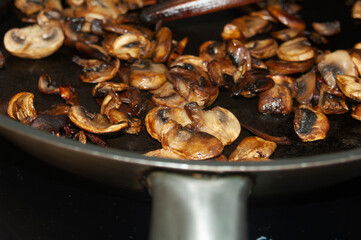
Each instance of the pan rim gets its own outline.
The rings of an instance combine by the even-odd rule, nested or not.
[[[354,149],[331,153],[303,157],[287,158],[275,161],[257,162],[234,162],[188,161],[145,156],[139,153],[112,148],[107,148],[94,145],[86,144],[85,145],[73,140],[54,136],[49,133],[29,127],[14,120],[4,115],[0,115],[0,130],[7,130],[16,133],[30,135],[35,140],[47,144],[77,152],[81,152],[95,156],[102,156],[103,160],[118,161],[130,164],[139,165],[156,168],[189,171],[224,173],[246,173],[261,172],[278,171],[297,170],[335,165],[356,161],[361,159],[361,148]],[[7,138],[6,134],[2,134],[4,138]]]

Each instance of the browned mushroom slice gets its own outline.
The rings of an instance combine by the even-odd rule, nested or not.
[[[359,1],[355,1],[352,7],[352,15],[351,13],[352,18],[357,19],[361,19],[361,1],[357,0]]]
[[[318,104],[318,106],[324,114],[343,114],[349,111],[346,101],[345,96],[337,89],[333,89],[327,85],[322,83],[320,91],[320,96]]]
[[[82,10],[77,9],[75,17],[84,17],[89,21],[93,20],[94,19],[99,19],[103,21],[103,22],[107,22],[109,20],[113,20],[117,19],[119,15],[126,13],[127,10],[125,6],[120,5],[117,1],[109,0],[104,0],[100,1],[96,0],[86,0],[86,6],[87,7]]]
[[[183,126],[189,125],[192,123],[187,114],[184,108],[170,108],[162,106],[158,107],[156,107],[149,111],[145,119],[145,122],[148,133],[155,139],[159,141],[161,140],[161,128],[162,130],[164,124],[169,121],[172,120],[182,125]]]
[[[16,8],[17,8],[22,12],[27,15],[31,15],[38,12],[43,9],[43,0],[37,0],[33,1],[25,0],[15,0],[14,5],[15,3]]]
[[[246,72],[243,77],[241,81],[234,86],[233,91],[233,95],[240,95],[244,97],[249,98],[253,97],[260,93],[270,89],[274,86],[274,81],[270,78],[268,77],[269,71],[260,69],[258,70],[251,70]]]
[[[137,134],[143,129],[143,125],[141,119],[131,117],[130,115],[119,111],[114,108],[113,108],[109,110],[109,119],[114,123],[119,123],[126,122],[128,123],[128,127],[125,129],[124,130],[125,133],[130,134]]]
[[[109,117],[109,111],[112,109],[117,109],[121,106],[122,102],[120,100],[118,96],[114,91],[110,91],[108,95],[104,98],[102,103],[101,105],[100,114],[104,115],[108,117]]]
[[[282,74],[287,75],[299,73],[303,73],[311,69],[311,68],[315,62],[314,58],[311,59],[306,61],[298,62],[292,62],[276,60],[270,60],[265,63],[268,68],[272,74]]]
[[[142,35],[148,39],[149,39],[153,36],[153,32],[149,31],[141,31],[137,26],[130,24],[116,24],[115,22],[109,21],[111,22],[107,22],[101,25],[103,29],[109,32],[115,33],[119,35],[131,33],[132,34],[138,34]]]
[[[148,152],[143,155],[145,156],[152,157],[156,157],[172,159],[180,159],[178,160],[184,159],[184,157],[176,153],[170,149],[166,149],[162,148],[163,149],[159,149]]]
[[[293,105],[292,94],[291,90],[290,89],[287,85],[286,83],[280,82],[279,83],[275,82],[275,85],[270,89],[261,93],[260,94],[259,96],[258,111],[264,113],[287,114],[291,113]],[[274,82],[277,78],[273,78]]]
[[[329,130],[330,126],[329,122],[326,116],[319,110],[303,105],[299,106],[297,110],[295,110],[294,129],[299,138],[304,142],[308,142],[320,140],[324,139],[326,137]]]
[[[311,59],[316,56],[314,50],[308,40],[304,37],[299,37],[285,42],[280,45],[277,51],[277,54],[279,58],[285,61],[295,62],[304,61]]]
[[[312,26],[315,31],[322,35],[327,36],[331,36],[337,34],[341,31],[341,26],[339,21],[334,21],[330,22],[316,22],[312,23]]]
[[[358,75],[357,70],[348,52],[344,50],[337,50],[333,52],[325,55],[323,59],[319,64],[318,62],[318,69],[328,85],[333,88],[336,86],[336,76],[339,75],[345,75],[356,76]]]
[[[281,5],[280,5],[274,4],[276,5],[269,5],[267,8],[271,15],[281,22],[283,24],[291,28],[301,30],[301,31],[305,29],[306,27],[306,25],[304,21],[298,17],[287,12],[283,9]]]
[[[46,9],[42,10],[38,13],[36,18],[37,20],[38,25],[43,26],[51,25],[52,26],[61,26],[61,21],[63,17],[62,12],[62,10],[60,10],[52,8],[44,8]]]
[[[104,97],[109,94],[110,91],[118,92],[127,90],[129,87],[129,85],[123,83],[107,82],[103,82],[99,83],[95,86],[94,87],[92,91],[92,96],[99,98]]]
[[[170,67],[181,66],[179,67],[187,68],[187,67],[189,68],[193,66],[195,66],[206,72],[207,70],[207,62],[205,61],[201,58],[196,56],[190,55],[184,55],[180,56],[171,63]]]
[[[361,104],[359,104],[357,105],[352,107],[352,112],[351,114],[352,118],[356,119],[357,120],[361,121]]]
[[[245,46],[250,52],[251,56],[255,57],[256,58],[263,59],[270,58],[276,55],[277,51],[278,44],[277,44],[276,40],[269,38],[267,39],[257,40],[246,43]]]
[[[263,19],[256,16],[243,16],[238,18],[236,18],[230,23],[236,26],[237,26],[242,33],[244,37],[249,38],[254,36],[259,33],[263,33],[267,28],[269,26],[269,22],[268,21]]]
[[[156,63],[162,63],[166,62],[171,52],[172,42],[172,34],[171,30],[167,27],[161,27],[156,34],[156,45],[154,51],[153,61]]]
[[[282,30],[276,31],[271,33],[271,36],[276,39],[283,41],[287,41],[292,39],[298,36],[301,32],[301,30],[289,28],[287,28]]]
[[[207,41],[202,44],[199,49],[199,57],[204,60],[204,61],[209,62],[213,60],[217,60],[224,59],[226,56],[226,46],[224,43],[224,42],[213,41],[209,40],[211,41]]]
[[[167,62],[168,66],[172,64],[173,61],[183,54],[183,52],[188,42],[188,38],[186,37],[177,42],[178,41],[172,41],[172,47],[170,55]]]
[[[184,108],[192,122],[192,126],[196,128],[197,130],[208,133],[214,136],[220,140],[224,146],[231,144],[235,140],[237,139],[241,131],[241,126],[237,118],[228,110],[218,106],[211,109],[212,110],[203,111],[195,102],[191,102],[193,103],[186,104]]]
[[[39,79],[38,82],[38,88],[41,93],[46,94],[52,94],[59,95],[61,94],[59,86],[56,82],[54,82],[50,76],[51,75],[46,74],[42,74]]]
[[[83,3],[84,5],[85,0],[66,0],[66,2],[69,6],[74,7],[78,7],[82,5]]]
[[[58,103],[60,104],[55,104],[51,106],[52,107],[46,109],[42,114],[49,115],[67,115],[69,111],[71,106],[68,105],[63,103]]]
[[[19,57],[25,58],[38,59],[46,57],[52,54],[56,51],[62,46],[64,39],[64,35],[62,30],[60,27],[52,26],[47,26],[41,27],[38,25],[32,25],[27,27],[19,28],[15,28],[10,30],[5,34],[4,41],[5,48],[12,54]]]
[[[259,137],[253,136],[252,137],[248,137],[242,140],[235,150],[232,152],[228,159],[230,161],[254,161],[252,160],[261,161],[265,161],[269,160],[269,157],[273,154],[277,147],[277,144],[274,142],[265,140]]]
[[[337,83],[338,86],[345,96],[354,100],[361,102],[361,79],[357,77],[353,76],[343,75],[336,75]]]
[[[8,104],[8,107],[7,112],[10,117],[16,120],[20,121],[24,121],[29,117],[34,116],[38,113],[37,112],[34,106],[34,94],[29,92],[20,92],[13,96],[10,100]]]
[[[124,34],[120,36],[115,36],[117,35],[110,34],[105,38],[103,42],[103,46],[111,56],[113,56],[123,60],[129,60],[136,59],[140,58],[147,53],[150,47],[150,41],[140,34],[128,33],[129,34]]]
[[[207,67],[210,80],[214,85],[222,87],[228,87],[228,84],[224,75],[222,71],[222,67],[219,61],[215,60],[213,60],[209,62]]]
[[[195,66],[190,65],[186,65],[187,68],[173,67],[169,72],[169,77],[171,82],[174,86],[174,89],[183,97],[189,102],[196,102],[203,108],[211,105],[216,99],[218,97],[219,91],[218,87],[213,85],[210,80],[207,73]]]
[[[156,104],[160,106],[166,106],[171,108],[176,107],[183,107],[183,105],[187,103],[187,101],[175,91],[173,85],[169,82],[167,81],[159,88],[150,92],[154,95],[152,97],[152,101]]]
[[[252,11],[250,14],[250,16],[255,16],[260,18],[264,20],[266,20],[272,22],[277,22],[277,20],[271,15],[270,15],[269,11],[268,11],[265,9],[257,11]]]
[[[251,60],[251,56],[250,51],[246,48],[244,44],[237,40],[233,39],[227,42],[227,49],[226,49],[228,54],[235,65],[236,67],[240,67],[244,62],[246,65],[246,70],[251,70],[252,66]]]
[[[232,39],[237,39],[242,41],[242,42],[246,41],[246,40],[241,31],[235,24],[233,24],[229,23],[225,25],[221,34],[222,37],[224,41],[226,41]]]
[[[29,125],[31,127],[40,130],[49,132],[55,135],[55,134],[59,134],[60,130],[61,130],[66,127],[67,123],[68,125],[68,120],[67,115],[52,115],[42,114],[40,115],[34,116]]]
[[[316,89],[316,75],[313,70],[309,72],[296,79],[296,87],[298,91],[297,92],[296,98],[297,102],[304,104],[309,103],[312,99],[313,96]]]
[[[80,77],[82,81],[82,82],[89,83],[97,83],[107,81],[112,79],[115,77],[120,66],[120,62],[119,59],[115,59],[108,63],[101,60],[95,59],[82,59],[78,56],[74,56],[72,60],[73,60],[73,62],[82,67],[83,67],[83,72]]]
[[[170,149],[180,155],[187,159],[194,160],[202,160],[212,158],[217,156],[221,154],[223,150],[223,146],[222,142],[215,137],[207,133],[199,131],[191,127],[185,127],[173,121],[169,121],[162,126],[161,137],[161,141],[162,147],[166,149]]]
[[[140,60],[131,65],[130,71],[131,69],[130,80],[130,85],[142,90],[152,90],[157,89],[167,81],[166,74],[168,70],[164,64],[160,63],[154,63],[150,60]]]
[[[68,115],[70,119],[75,125],[84,130],[92,133],[99,134],[103,134],[117,132],[129,126],[127,122],[122,122],[118,124],[111,123],[108,118],[103,115],[96,113],[95,114],[87,112],[85,108],[81,106],[72,106],[69,111]]]
[[[358,72],[359,76],[361,76],[361,50],[355,48],[350,51],[351,60],[352,59]]]
[[[89,43],[88,44],[83,42],[78,41],[74,43],[74,45],[77,51],[81,53],[86,54],[89,58],[94,59],[98,59],[104,61],[109,62],[111,59],[105,50],[105,49],[98,45]]]

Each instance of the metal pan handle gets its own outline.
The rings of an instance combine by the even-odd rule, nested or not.
[[[209,176],[201,174],[194,174],[193,176],[166,172],[155,172],[150,174],[150,191],[153,197],[150,237],[151,240],[178,240],[182,239],[187,240],[248,240],[247,211],[247,201],[251,187],[251,182],[247,177],[235,176]]]

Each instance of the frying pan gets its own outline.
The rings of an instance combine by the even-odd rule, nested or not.
[[[271,162],[236,162],[184,161],[146,157],[141,154],[161,147],[144,131],[137,136],[124,135],[112,136],[109,140],[111,148],[104,148],[89,144],[84,145],[69,139],[59,138],[23,125],[5,116],[0,115],[0,130],[1,134],[31,154],[53,165],[84,177],[115,186],[125,191],[130,190],[146,197],[150,191],[153,201],[150,239],[247,239],[247,200],[265,200],[278,196],[285,196],[315,190],[351,179],[361,174],[361,124],[347,115],[339,116],[329,116],[331,127],[328,137],[323,141],[311,143],[301,143],[292,129],[292,116],[283,116],[263,115],[257,112],[257,99],[230,98],[228,92],[221,92],[216,104],[231,110],[242,122],[277,136],[289,136],[292,146],[278,146]],[[47,72],[56,82],[69,83],[78,90],[81,103],[91,112],[99,111],[99,107],[90,94],[93,85],[81,83],[79,79],[80,69],[71,62],[71,58],[77,52],[65,47],[47,59],[35,60],[22,59],[11,56],[1,45],[1,49],[6,57],[5,69],[0,70],[0,98],[8,99],[17,92],[26,91],[35,93],[35,105],[37,110],[45,109],[53,104],[63,101],[58,97],[39,94],[37,82],[40,75]],[[341,1],[305,1],[302,16],[310,22],[331,20],[335,16],[341,21],[342,31],[338,37],[331,38],[325,47],[332,50],[352,47],[357,41],[360,34],[358,22],[350,19],[350,8]],[[213,14],[169,23],[174,32],[175,39],[187,36],[191,37],[187,51],[195,53],[200,44],[206,40],[219,40],[223,25],[241,14],[239,8]],[[18,20],[15,9],[4,1],[2,10],[4,18],[1,24],[1,37],[9,27],[22,25]],[[241,135],[234,144],[224,149],[227,156],[243,138],[252,135],[243,129]]]

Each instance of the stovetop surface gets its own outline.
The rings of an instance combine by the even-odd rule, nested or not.
[[[130,239],[143,240],[147,239],[149,229],[151,210],[151,200],[141,199],[131,193],[125,193],[120,190],[107,187],[70,174],[44,163],[40,160],[29,155],[0,136],[2,155],[0,161],[0,240],[18,240],[41,239],[51,240],[62,239],[84,239],[91,240]],[[300,239],[360,239],[361,211],[361,177],[351,181],[311,193],[286,199],[249,203],[249,218],[250,240]]]

